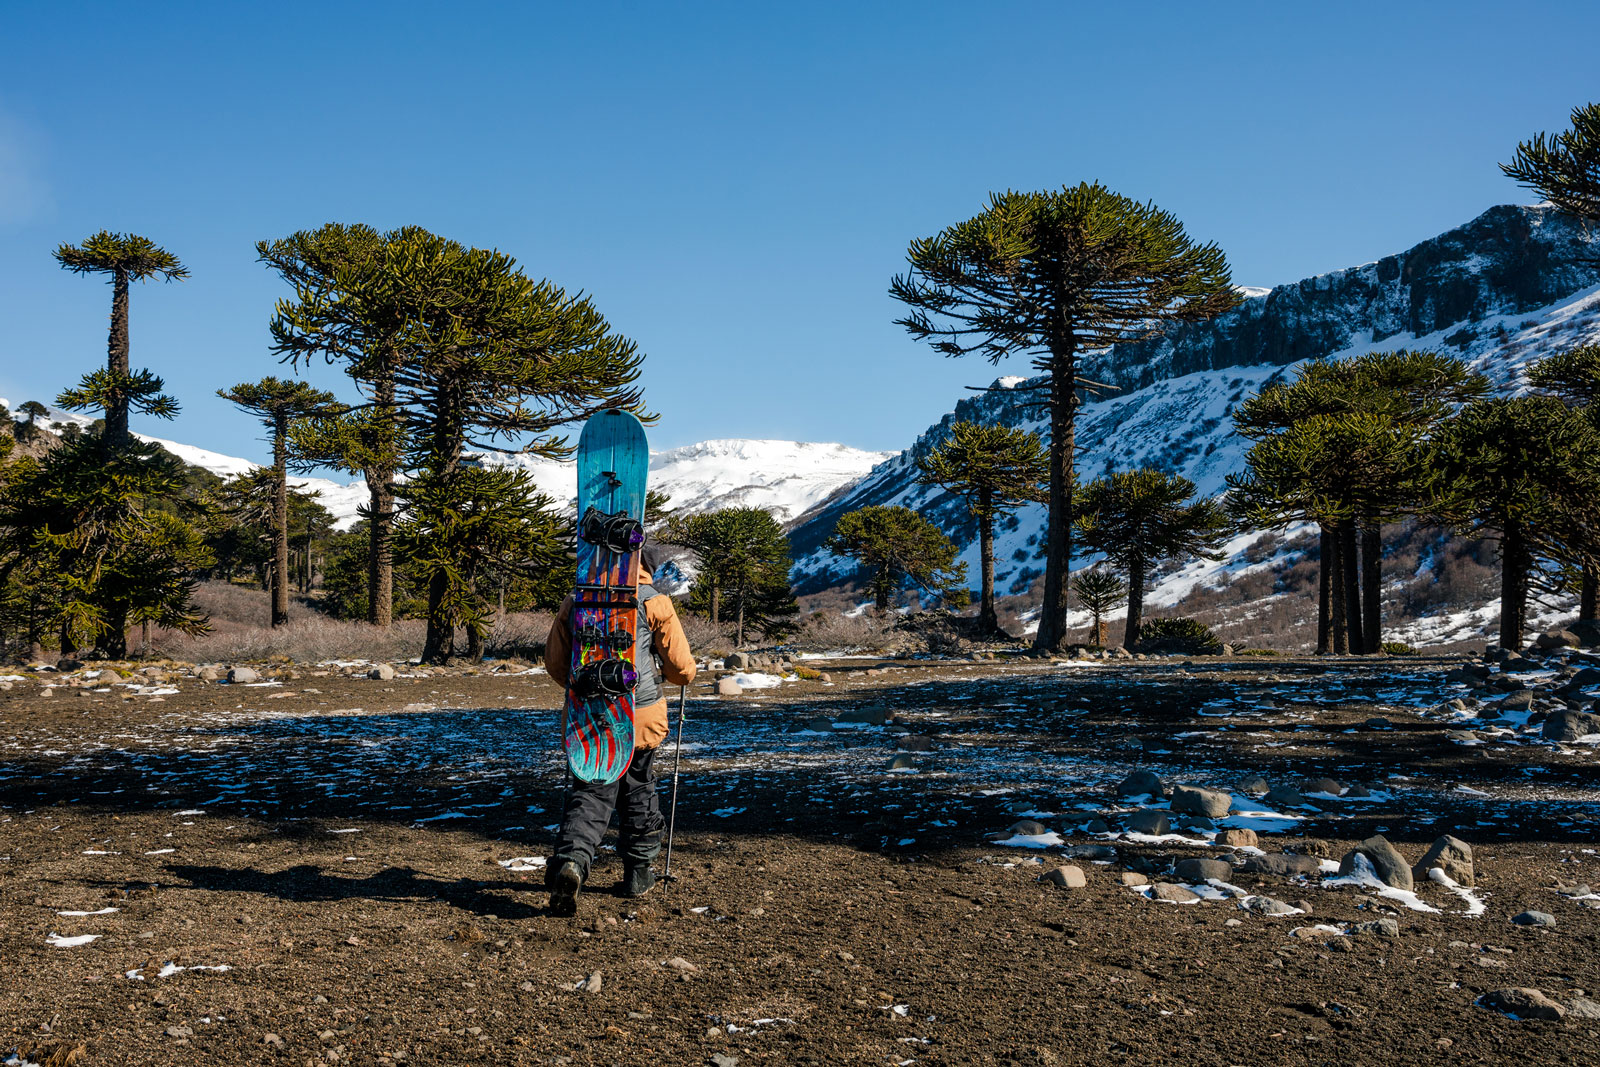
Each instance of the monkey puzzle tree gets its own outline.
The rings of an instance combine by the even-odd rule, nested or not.
[[[1077,530],[1085,546],[1105,554],[1107,561],[1127,574],[1129,602],[1123,647],[1133,650],[1139,642],[1145,585],[1152,567],[1164,560],[1193,557],[1221,559],[1218,549],[1230,525],[1220,504],[1208,499],[1190,502],[1196,488],[1188,479],[1148,469],[1113,474],[1085,485],[1079,496]]]
[[[1093,621],[1093,634],[1090,644],[1104,645],[1106,638],[1106,624],[1101,620],[1128,594],[1127,586],[1107,568],[1093,567],[1079,572],[1073,578],[1072,587],[1083,607],[1091,613]]]
[[[42,404],[36,401],[31,400],[23,403],[18,411],[25,416],[25,420],[15,423],[13,433],[16,440],[24,442],[29,442],[35,440],[40,432],[36,421],[38,417],[48,415],[48,409]]]
[[[161,277],[168,282],[186,278],[189,272],[176,257],[142,236],[101,231],[77,246],[63,244],[57,248],[53,256],[64,269],[81,274],[98,273],[108,275],[113,292],[108,343],[107,368],[84,382],[86,387],[93,378],[95,389],[105,402],[105,447],[114,451],[129,444],[129,406],[143,396],[148,401],[147,383],[129,375],[129,282]]]
[[[980,625],[987,631],[1000,631],[995,605],[994,576],[994,518],[1026,503],[1043,500],[1049,476],[1049,458],[1037,434],[1025,430],[960,421],[953,424],[945,441],[917,461],[921,483],[935,485],[963,498],[978,527],[980,547]]]
[[[1561,210],[1588,220],[1600,219],[1600,103],[1574,108],[1571,114],[1571,128],[1555,134],[1538,133],[1532,140],[1520,143],[1512,163],[1499,165],[1506,175],[1537,192]]]
[[[1582,412],[1600,433],[1600,345],[1591,344],[1577,347],[1542,360],[1530,368],[1529,383],[1536,389],[1552,395]],[[1593,526],[1593,515],[1575,515],[1574,522],[1580,535],[1581,550],[1575,562],[1579,572],[1579,622],[1593,625],[1600,621],[1600,552],[1600,530]]]
[[[716,623],[725,607],[735,622],[735,645],[743,645],[747,628],[754,628],[769,636],[784,630],[799,610],[788,580],[792,564],[788,542],[779,524],[766,509],[757,507],[738,507],[671,519],[661,538],[664,542],[690,548],[697,556],[697,569],[689,600],[691,609],[707,612]]]
[[[341,413],[343,408],[331,393],[313,388],[308,383],[269,376],[255,383],[242,383],[218,392],[218,396],[259,417],[269,431],[273,457],[272,480],[270,618],[273,628],[288,622],[289,566],[289,511],[287,477],[290,444],[289,427],[293,420],[318,418]]]
[[[1055,650],[1064,639],[1068,573],[1072,552],[1075,422],[1084,384],[1079,377],[1079,359],[1085,352],[1149,336],[1168,322],[1205,319],[1238,304],[1224,253],[1214,244],[1196,245],[1173,214],[1117,194],[1097,183],[1085,183],[1055,191],[993,194],[983,213],[909,245],[907,272],[894,278],[889,292],[911,309],[898,323],[948,357],[978,353],[994,364],[1014,353],[1032,353],[1034,367],[1049,374],[1050,452],[1046,573],[1037,647]]]
[[[868,572],[867,581],[879,612],[888,610],[893,596],[908,580],[948,604],[962,604],[968,600],[966,563],[957,563],[957,548],[937,527],[906,507],[872,505],[844,514],[823,546],[833,553],[852,558]]]
[[[1528,397],[1489,399],[1469,405],[1442,429],[1437,461],[1449,495],[1442,512],[1470,534],[1497,538],[1501,560],[1501,647],[1517,649],[1527,625],[1527,603],[1536,559],[1581,557],[1586,550],[1584,527],[1593,523],[1600,500],[1600,434],[1589,420],[1553,397]]]

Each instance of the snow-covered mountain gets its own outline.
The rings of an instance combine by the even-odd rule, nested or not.
[[[1246,443],[1232,432],[1231,411],[1244,398],[1291,373],[1301,361],[1407,347],[1458,353],[1507,392],[1519,389],[1526,364],[1570,345],[1600,340],[1600,238],[1548,207],[1500,207],[1399,255],[1272,289],[1211,322],[1183,325],[1153,340],[1117,346],[1087,361],[1086,377],[1118,386],[1121,392],[1084,405],[1078,426],[1080,479],[1146,466],[1184,475],[1208,496],[1224,490],[1226,476],[1241,469]],[[975,525],[958,498],[917,484],[915,461],[944,440],[953,421],[963,420],[1029,428],[1048,436],[1047,422],[1024,378],[1004,377],[985,392],[964,400],[906,449],[804,517],[791,530],[799,592],[814,593],[849,582],[854,567],[820,547],[842,513],[869,504],[899,504],[921,511],[961,545],[975,581],[978,569]],[[1160,577],[1146,602],[1153,608],[1171,607],[1196,590],[1278,564],[1282,556],[1263,547],[1264,534],[1235,538],[1224,561],[1195,563]],[[1043,570],[1044,507],[1032,504],[1006,519],[997,532],[997,592],[1026,596]],[[1395,631],[1400,639],[1460,640],[1477,634],[1497,613],[1474,607],[1448,618],[1413,618]]]

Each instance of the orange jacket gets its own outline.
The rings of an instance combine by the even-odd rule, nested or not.
[[[670,596],[659,594],[645,601],[644,614],[652,634],[652,643],[661,666],[661,674],[665,684],[686,685],[694,681],[697,666]],[[545,643],[544,662],[549,676],[564,689],[569,681],[571,650],[569,620],[572,602],[570,595],[561,604]],[[665,697],[648,706],[634,709],[635,749],[651,749],[660,745],[668,733],[668,701]]]

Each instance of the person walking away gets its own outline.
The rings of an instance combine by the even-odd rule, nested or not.
[[[587,880],[597,850],[614,811],[619,815],[618,852],[625,866],[620,890],[626,897],[638,897],[657,883],[652,865],[660,851],[664,819],[659,808],[655,756],[668,734],[668,706],[665,685],[689,685],[696,675],[696,663],[670,597],[661,593],[649,582],[666,560],[659,546],[649,542],[641,551],[641,563],[648,578],[640,584],[634,725],[636,746],[630,766],[620,780],[607,784],[580,781],[569,774],[562,825],[545,877],[553,913],[575,915],[578,893]],[[573,599],[564,599],[545,642],[544,661],[549,676],[564,689],[568,685],[571,653],[569,620]]]

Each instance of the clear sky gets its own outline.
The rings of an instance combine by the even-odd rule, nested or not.
[[[0,7],[0,397],[45,400],[103,361],[109,286],[56,268],[50,250],[104,228],[146,234],[185,260],[191,280],[138,286],[132,297],[132,362],[163,374],[185,408],[175,425],[135,417],[134,429],[252,458],[266,455],[253,422],[214,396],[216,388],[280,372],[266,350],[269,311],[284,288],[254,260],[253,242],[334,221],[413,225],[514,254],[531,274],[583,291],[648,354],[644,382],[658,448],[714,437],[773,437],[897,449],[951,408],[966,386],[1027,368],[942,359],[892,325],[899,309],[885,292],[909,241],[977,213],[991,190],[1053,187],[1093,179],[1177,213],[1196,237],[1221,243],[1241,284],[1270,285],[1375,259],[1458,224],[1494,204],[1532,199],[1498,173],[1520,138],[1564,126],[1571,107],[1600,98],[1592,44],[1600,37],[1599,4],[1390,3],[1375,4],[475,4],[20,4]],[[312,377],[335,388],[337,373],[320,367]]]

